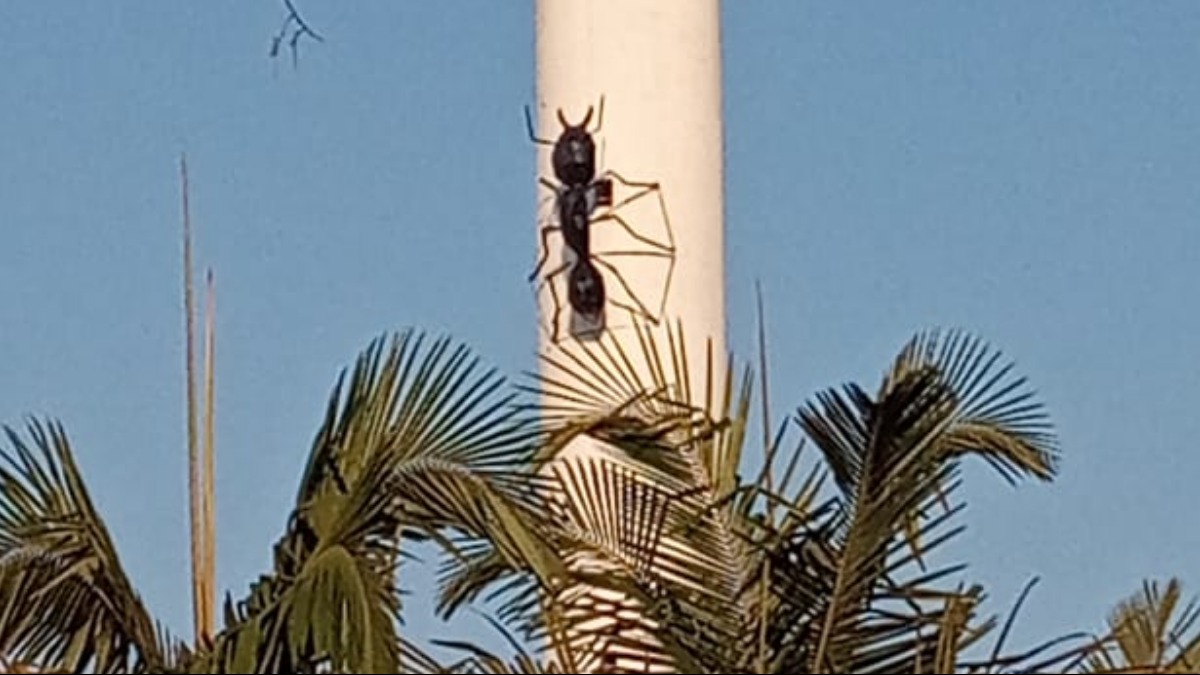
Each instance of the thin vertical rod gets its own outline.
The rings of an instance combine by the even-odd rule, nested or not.
[[[192,229],[190,215],[187,161],[185,154],[180,161],[182,192],[183,229],[186,365],[186,385],[189,511],[191,558],[191,577],[193,601],[193,623],[195,639],[199,643],[204,633],[204,590],[202,580],[203,532],[200,521],[202,509],[201,498],[201,480],[198,454],[196,401],[195,306],[193,283]]]
[[[205,640],[211,639],[215,629],[215,466],[215,334],[216,300],[213,272],[209,269],[207,275],[207,303],[205,321],[205,429],[202,486],[203,516],[203,551],[201,585],[202,592],[201,599],[202,634]]]

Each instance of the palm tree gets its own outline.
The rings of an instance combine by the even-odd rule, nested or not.
[[[533,521],[519,495],[529,488],[516,478],[536,447],[538,428],[526,410],[509,402],[514,395],[493,371],[482,372],[467,349],[440,338],[424,350],[425,336],[410,330],[388,341],[378,339],[360,357],[347,383],[340,379],[331,396],[327,416],[317,432],[288,527],[274,547],[274,569],[261,577],[240,602],[226,601],[224,627],[210,644],[185,645],[157,626],[127,578],[100,514],[94,509],[63,428],[56,422],[29,421],[24,437],[11,429],[0,480],[0,651],[11,660],[75,672],[85,669],[101,672],[398,672],[406,644],[397,629],[402,600],[395,580],[407,539],[445,538],[447,532],[460,531],[489,541],[498,555],[550,579],[555,559],[542,555],[525,523]]]
[[[961,460],[978,455],[1009,479],[1053,477],[1058,451],[1045,411],[996,353],[964,333],[920,333],[902,350],[873,393],[857,385],[826,391],[798,410],[767,448],[765,466],[750,479],[741,477],[752,386],[748,370],[740,383],[709,381],[702,403],[688,398],[689,387],[671,387],[689,372],[677,340],[661,350],[647,333],[644,368],[614,346],[585,350],[586,358],[551,358],[541,384],[552,452],[582,433],[606,443],[611,456],[562,464],[544,484],[547,519],[536,527],[564,558],[588,563],[568,570],[594,592],[565,591],[533,604],[529,592],[516,594],[496,611],[531,638],[541,638],[560,666],[590,654],[603,672],[820,672],[931,672],[1019,665],[1041,652],[1010,656],[998,652],[974,665],[961,659],[996,621],[973,621],[983,590],[942,583],[961,567],[931,567],[933,554],[961,528],[950,528],[961,505],[952,504]],[[446,577],[445,605],[449,611],[499,575],[477,575],[470,564],[451,564]],[[801,441],[786,451],[782,442],[788,429],[802,431]],[[650,383],[639,381],[639,371],[657,374]]]
[[[600,672],[1111,672],[1117,662],[1191,664],[1197,646],[1151,650],[1188,629],[1150,631],[1166,621],[1119,619],[1106,637],[1050,642],[1016,654],[1003,651],[1007,625],[989,651],[981,642],[999,621],[977,617],[983,589],[957,581],[961,566],[935,563],[958,530],[958,471],[967,457],[980,457],[1008,479],[1053,479],[1058,451],[1044,408],[995,351],[965,333],[919,333],[904,347],[872,390],[853,384],[820,392],[767,438],[762,469],[748,472],[753,373],[704,353],[710,376],[699,388],[690,386],[682,336],[671,332],[660,342],[647,331],[638,355],[603,341],[583,350],[545,354],[545,369],[529,383],[514,385],[479,363],[466,346],[411,330],[372,342],[332,389],[325,418],[315,435],[286,530],[274,545],[274,565],[237,601],[226,597],[223,624],[212,640],[186,645],[154,621],[122,568],[110,536],[88,495],[67,434],[56,421],[30,421],[22,434],[10,428],[0,473],[0,656],[62,672],[578,672],[582,666]],[[430,540],[444,551],[438,600],[444,617],[482,601],[496,627],[512,638],[516,655],[496,655],[464,640],[435,643],[450,655],[445,663],[403,635],[400,572],[413,542]],[[604,443],[604,456],[563,462],[558,452],[581,436]],[[1119,616],[1158,617],[1175,605],[1174,587]]]
[[[1169,633],[1162,617],[1176,604],[1178,589],[1121,607],[1105,637],[1073,633],[1013,653],[1003,649],[1023,596],[988,650],[982,642],[1000,624],[997,617],[977,617],[983,587],[950,582],[965,567],[932,563],[962,526],[953,522],[963,504],[954,500],[962,460],[979,457],[1009,481],[1054,479],[1059,451],[1045,408],[999,353],[964,332],[919,332],[904,346],[873,392],[855,384],[820,392],[767,441],[764,466],[747,480],[742,473],[750,413],[751,374],[716,382],[714,367],[698,400],[690,398],[682,336],[661,349],[647,332],[642,354],[624,354],[616,343],[550,357],[536,391],[543,397],[549,444],[543,452],[552,456],[581,434],[605,442],[609,455],[553,465],[542,491],[540,532],[563,559],[573,583],[538,589],[535,576],[517,568],[501,573],[486,547],[470,560],[450,560],[443,575],[443,607],[447,614],[491,584],[511,583],[495,614],[541,649],[511,662],[469,643],[445,642],[466,656],[438,672],[577,672],[584,661],[589,672],[880,673],[1118,672],[1104,667],[1143,668],[1148,663],[1194,664],[1200,636],[1184,641],[1196,611],[1189,609]],[[1158,626],[1154,641],[1129,637],[1139,626]],[[800,431],[798,442],[784,446],[787,430]],[[1126,659],[1113,667],[1113,649]]]

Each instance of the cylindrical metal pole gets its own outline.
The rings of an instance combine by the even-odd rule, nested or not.
[[[664,325],[680,323],[687,338],[688,354],[701,356],[710,340],[717,362],[725,356],[724,217],[720,9],[719,0],[536,0],[536,44],[538,136],[554,140],[562,130],[556,113],[561,110],[568,123],[578,123],[592,107],[591,127],[602,125],[597,136],[597,175],[608,169],[633,182],[658,183],[658,194],[648,193],[615,210],[633,231],[647,239],[674,246],[674,263],[661,256],[623,255],[619,252],[656,250],[654,246],[636,239],[617,220],[600,221],[591,227],[592,248],[607,265],[597,264],[610,300],[605,310],[604,326],[611,338],[636,340],[630,327],[630,314],[615,302],[655,316]],[[550,282],[558,284],[559,326],[557,348],[570,348],[572,327],[590,324],[570,308],[566,290],[569,273],[566,269]],[[548,345],[556,300],[546,291],[539,294],[542,347]],[[562,264],[562,237],[557,233],[548,237],[549,261],[543,272],[552,272]],[[539,175],[554,180],[549,147],[540,146]],[[614,200],[618,203],[640,190],[614,182]],[[551,191],[539,186],[544,213],[552,213]],[[693,367],[704,368],[704,358],[696,358]],[[699,370],[690,379],[703,383]]]
[[[554,141],[563,131],[562,121],[578,125],[592,108],[588,129],[595,132],[597,178],[611,172],[615,218],[604,218],[606,207],[596,209],[590,231],[590,248],[608,300],[601,320],[571,307],[569,287],[574,257],[563,252],[564,231],[542,237],[545,226],[570,227],[555,216],[553,191],[539,184],[538,258],[547,258],[541,274],[557,287],[557,295],[545,289],[539,294],[540,344],[541,351],[570,350],[596,336],[617,341],[627,353],[637,355],[642,348],[632,322],[654,317],[660,329],[681,327],[689,364],[692,400],[703,401],[709,367],[717,385],[723,381],[726,351],[725,314],[722,83],[719,0],[536,0],[537,136]],[[574,654],[582,673],[602,668],[602,661],[618,657],[638,670],[657,671],[635,653],[593,644]],[[539,146],[538,176],[557,184],[551,146]],[[581,441],[568,448],[561,458],[594,456],[596,445]],[[626,605],[620,598],[594,593],[593,600],[618,607]],[[712,362],[704,357],[711,348]]]

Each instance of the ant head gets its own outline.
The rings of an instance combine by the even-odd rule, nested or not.
[[[603,278],[595,267],[588,259],[581,259],[571,270],[568,282],[568,301],[574,310],[583,315],[594,316],[600,313],[603,309],[605,301],[605,290]]]
[[[567,121],[562,110],[558,110],[558,120],[564,129],[555,143],[552,156],[552,163],[556,175],[562,183],[579,185],[590,182],[595,175],[595,143],[591,133],[587,129],[593,114],[593,110],[590,106],[583,119],[579,124],[573,125]]]

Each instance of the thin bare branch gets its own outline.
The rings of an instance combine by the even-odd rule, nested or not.
[[[278,33],[273,38],[269,57],[274,58],[278,56],[281,47],[285,39],[292,55],[293,67],[297,65],[299,41],[306,36],[318,42],[324,42],[324,38],[315,31],[311,27],[302,17],[292,0],[283,0],[287,13],[284,21]]]

